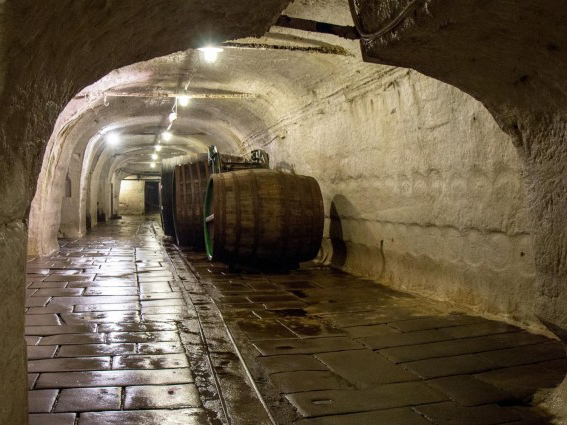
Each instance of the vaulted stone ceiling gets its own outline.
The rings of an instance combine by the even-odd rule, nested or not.
[[[335,93],[352,74],[371,68],[375,71],[378,67],[365,64],[361,61],[358,42],[333,36],[274,26],[263,37],[232,40],[222,44],[223,51],[214,63],[207,62],[200,51],[192,49],[127,66],[113,71],[75,96],[60,116],[47,148],[35,198],[30,215],[30,253],[46,253],[55,248],[64,178],[70,173],[73,179],[80,180],[83,206],[88,209],[89,192],[98,186],[98,180],[89,187],[91,174],[101,181],[109,181],[118,174],[159,172],[159,160],[183,154],[206,152],[209,145],[217,145],[221,151],[242,154],[261,146],[250,142],[256,134],[277,125],[283,117]],[[346,1],[334,1],[330,12],[322,3],[296,2],[282,13],[306,19],[348,25],[350,14]],[[162,150],[158,153],[153,149],[169,124],[168,116],[174,108],[176,95],[188,94],[192,99],[187,107],[177,106],[178,118],[171,127],[173,137],[168,141],[161,139]],[[120,142],[115,146],[106,141],[110,133],[118,135]],[[53,217],[48,224],[38,217]],[[158,162],[151,159],[153,153],[160,155]],[[286,135],[274,134],[269,137],[278,138]],[[81,164],[72,165],[73,158]],[[85,210],[77,213],[84,217]]]

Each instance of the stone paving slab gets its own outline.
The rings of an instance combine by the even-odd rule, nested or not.
[[[556,386],[563,380],[564,376],[553,371],[537,365],[526,365],[500,369],[482,373],[475,375],[475,377],[493,385],[513,395],[518,398],[529,398],[538,390],[544,388],[551,388]]]
[[[73,311],[73,305],[65,305],[51,304],[44,307],[31,307],[27,309],[26,314],[28,316],[38,314],[60,313],[69,313]]]
[[[33,346],[38,344],[41,339],[41,336],[25,336],[26,345],[29,346]]]
[[[300,392],[340,389],[347,389],[353,386],[334,373],[327,371],[291,371],[289,372],[283,372],[272,374],[270,377],[271,380],[283,393],[288,394]]]
[[[556,385],[565,375],[565,354],[559,343],[510,325],[459,311],[450,305],[396,292],[370,281],[320,267],[308,267],[283,275],[271,274],[233,273],[223,265],[208,262],[199,254],[188,254],[196,277],[221,309],[226,320],[238,329],[236,343],[241,348],[259,387],[272,400],[278,399],[273,411],[278,414],[289,407],[281,401],[282,396],[291,403],[298,424],[436,424],[511,424],[522,425],[549,424],[550,420],[528,406],[529,398],[539,389]],[[268,331],[260,337],[248,324],[267,329],[275,321],[293,331],[296,338],[283,338],[274,331],[271,340],[259,340],[270,335]],[[329,372],[341,377],[351,387],[343,389],[325,389],[336,384]],[[263,310],[265,297],[271,296],[282,300],[272,302],[270,311]],[[535,365],[535,369],[506,371],[511,365]],[[289,416],[281,415],[281,423],[289,423]],[[243,304],[242,296],[252,302]]]
[[[504,408],[494,404],[474,407],[464,407],[454,403],[450,402],[448,403],[441,403],[429,405],[417,406],[414,409],[436,424],[441,425],[494,425],[515,422],[521,418],[512,410]]]
[[[416,405],[430,403],[434,403],[446,400],[445,396],[421,382],[408,382],[383,385],[371,389],[361,390],[337,390],[305,392],[287,395],[288,400],[296,407],[301,415],[305,417],[312,417],[351,413]]]
[[[178,333],[174,331],[159,331],[155,332],[112,332],[107,334],[107,342],[112,343],[133,342],[138,343],[161,342],[176,342],[180,341]]]
[[[279,319],[278,321],[295,334],[301,338],[311,338],[334,337],[346,336],[345,332],[317,318],[287,318]]]
[[[97,371],[104,370],[110,370],[111,366],[111,357],[84,357],[82,358],[58,358],[54,359],[32,360],[28,362],[28,372],[48,372],[71,371],[86,371],[93,370]]]
[[[121,405],[121,388],[117,387],[108,387],[104,388],[75,388],[62,390],[54,412],[82,412],[112,410],[119,410]]]
[[[186,268],[179,255],[167,257],[151,220],[137,217],[99,225],[84,239],[61,241],[62,248],[48,258],[28,262],[27,344],[30,351],[29,396],[35,407],[30,417],[31,424],[205,424],[224,415],[216,387],[227,389],[228,413],[234,425],[270,423],[241,370],[242,366],[217,311],[217,305],[234,334],[234,338],[278,424],[321,425],[397,424],[401,425],[488,424],[543,425],[550,421],[527,405],[537,390],[557,385],[565,374],[565,352],[559,343],[503,323],[472,315],[442,303],[394,291],[373,282],[323,267],[306,266],[286,274],[235,273],[223,265],[207,262],[201,253],[187,252],[193,274]],[[207,372],[214,369],[216,381]]]
[[[129,343],[127,344],[88,344],[78,345],[62,346],[57,353],[57,357],[74,357],[110,355],[115,356],[127,354],[136,354],[137,352],[136,344]]]
[[[510,325],[506,323],[490,321],[485,323],[476,323],[458,326],[442,328],[444,333],[456,338],[468,338],[496,334],[516,332],[522,331],[521,329],[515,326]]]
[[[202,409],[193,409],[159,410],[125,411],[117,412],[86,413],[81,415],[78,425],[140,425],[144,424],[175,425],[202,425],[207,423],[206,414]]]
[[[40,314],[38,315],[30,315],[26,316],[25,322],[26,326],[57,326],[62,325],[61,319],[55,314]]]
[[[179,328],[176,324],[172,323],[145,323],[131,322],[129,323],[111,323],[109,324],[105,323],[98,325],[98,332],[106,333],[113,332],[146,332],[169,331],[175,331]]]
[[[68,282],[51,282],[35,281],[30,285],[27,287],[31,289],[54,288],[64,288],[68,286]]]
[[[362,348],[362,345],[348,338],[334,337],[335,338],[300,339],[285,339],[274,341],[264,341],[256,342],[255,345],[262,355],[302,354],[311,354],[336,351],[341,350],[349,350]]]
[[[356,326],[352,327],[344,328],[344,332],[346,332],[348,336],[354,339],[358,338],[371,337],[378,337],[387,336],[395,334],[400,334],[401,331],[389,326],[386,324],[377,324],[379,325]]]
[[[370,388],[383,384],[420,380],[418,376],[395,364],[389,361],[377,353],[366,350],[357,350],[355,351],[346,351],[318,354],[315,357],[328,366],[333,371],[358,387],[363,389]]]
[[[252,341],[280,339],[287,339],[297,337],[291,330],[276,321],[260,320],[255,320],[253,321],[243,321],[239,322],[240,327]]]
[[[122,288],[137,288],[137,282],[133,280],[124,280],[114,279],[102,280],[96,279],[95,281],[77,282],[68,282],[66,286],[69,288],[88,288],[94,291],[95,289],[102,288],[113,288],[117,289]],[[101,293],[96,295],[102,295]],[[110,295],[109,293],[104,295]]]
[[[74,311],[78,313],[85,312],[96,312],[119,311],[136,311],[141,310],[141,305],[138,303],[131,302],[133,303],[126,303],[104,304],[105,303],[90,305],[78,305],[74,306]]]
[[[52,303],[62,305],[89,305],[110,304],[114,303],[118,304],[129,303],[135,303],[139,301],[139,297],[135,296],[86,296],[82,297],[57,297],[53,299]],[[39,299],[35,297],[31,299]]]
[[[512,404],[515,398],[510,394],[501,390],[494,386],[468,375],[455,376],[440,378],[426,381],[429,385],[437,389],[448,396],[452,400],[463,406],[475,406],[487,404],[496,404],[501,403]]]
[[[497,366],[488,360],[473,354],[467,354],[458,356],[444,357],[422,360],[413,362],[403,363],[403,367],[413,372],[420,377],[424,379],[429,379],[455,375],[470,374],[481,372],[493,369]]]
[[[68,275],[54,274],[50,274],[45,280],[46,282],[55,281],[63,281],[67,282],[76,281],[83,281],[94,280],[95,274]]]
[[[565,347],[559,342],[551,342],[547,343],[526,346],[516,347],[501,350],[484,352],[477,355],[501,367],[506,367],[524,365],[550,360],[561,359],[565,358]]]
[[[194,408],[202,405],[190,364],[180,339],[181,325],[178,321],[155,322],[145,319],[143,309],[160,316],[173,311],[189,310],[181,295],[172,288],[172,268],[153,228],[153,222],[135,217],[133,226],[99,225],[88,237],[74,241],[62,242],[63,247],[48,259],[35,259],[27,264],[31,273],[27,294],[27,341],[29,352],[30,423],[45,425],[51,424],[166,423],[209,423],[207,410]],[[218,396],[210,392],[206,405],[212,408]]]
[[[138,294],[138,289],[135,287],[114,287],[87,287],[84,293],[85,296],[99,296],[103,295],[110,296],[132,296]]]
[[[112,358],[112,370],[131,369],[169,369],[188,368],[189,366],[186,354],[166,354],[164,355],[136,355],[116,356]]]
[[[302,420],[296,423],[298,425],[383,425],[432,425],[432,422],[428,420],[410,408],[403,408],[399,409],[393,409],[351,414],[345,414]]]
[[[54,405],[56,399],[59,392],[56,388],[55,390],[38,390],[29,392],[29,413],[49,413]]]
[[[183,299],[182,295],[176,292],[164,292],[160,293],[144,293],[140,294],[140,300],[143,301],[159,300],[176,299]]]
[[[431,330],[425,330],[403,333],[393,333],[389,335],[381,335],[358,338],[356,339],[365,345],[369,348],[375,350],[394,347],[410,346],[429,343],[451,340],[454,338],[443,332],[435,329]]]
[[[448,328],[461,325],[465,325],[473,323],[482,323],[487,321],[483,318],[461,314],[452,314],[454,315],[438,316],[421,318],[392,322],[390,325],[404,332],[409,332],[421,330],[431,329]]]
[[[25,307],[44,307],[51,299],[51,297],[27,297],[25,303]]]
[[[329,370],[322,362],[312,356],[306,355],[285,355],[283,356],[276,356],[262,357],[258,358],[258,362],[262,367],[265,370],[270,374],[281,372]]]
[[[83,288],[63,288],[59,289],[53,288],[47,289],[39,289],[31,296],[33,297],[37,296],[38,297],[47,297],[45,296],[54,297],[63,297],[80,296],[83,292]]]
[[[516,332],[518,333],[483,336],[482,337],[457,339],[440,342],[426,344],[422,344],[418,346],[407,346],[383,349],[379,352],[394,361],[399,363],[458,355],[479,353],[512,347],[536,344],[550,341],[546,338],[539,335],[530,334],[526,332]]]
[[[106,343],[106,334],[102,333],[84,333],[80,334],[76,333],[71,333],[69,334],[56,335],[46,336],[42,337],[39,343],[40,346],[47,345],[66,345],[89,344]]]
[[[27,348],[28,360],[45,359],[54,357],[55,353],[57,350],[57,345],[47,345],[45,346],[28,346]]]
[[[76,415],[73,413],[59,413],[55,414],[29,414],[29,425],[75,425],[75,421]]]
[[[32,390],[39,376],[39,374],[37,373],[28,373],[27,375],[28,385],[28,389],[31,390]]]
[[[71,334],[92,333],[96,332],[96,325],[92,324],[86,324],[82,325],[74,325],[52,326],[29,326],[25,328],[25,334],[35,336],[45,336],[65,334]]]
[[[182,385],[160,386],[142,386],[126,387],[124,405],[125,409],[178,409],[190,407],[199,407],[201,403],[197,388],[192,384],[186,384]]]

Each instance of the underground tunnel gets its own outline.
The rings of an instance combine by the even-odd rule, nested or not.
[[[516,425],[567,424],[566,344],[567,338],[567,49],[567,6],[560,1],[402,0],[229,0],[54,1],[8,0],[0,1],[0,267],[0,425],[199,424],[394,425]]]

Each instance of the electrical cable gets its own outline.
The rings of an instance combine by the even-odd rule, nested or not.
[[[413,0],[409,3],[406,6],[396,17],[388,22],[385,26],[378,30],[371,32],[367,32],[363,29],[361,20],[356,7],[355,0],[348,0],[354,24],[362,39],[367,42],[371,42],[391,31],[397,26],[413,12],[416,10],[420,3],[425,0]]]

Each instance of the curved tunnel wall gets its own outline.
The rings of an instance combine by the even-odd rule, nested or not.
[[[148,84],[148,73],[141,71],[146,67],[163,63],[164,59],[147,62],[116,71],[82,92],[64,111],[50,141],[45,155],[35,197],[31,208],[28,253],[32,255],[46,255],[57,248],[57,235],[75,237],[84,234],[86,213],[91,215],[92,225],[96,225],[96,214],[97,202],[109,217],[110,195],[99,190],[99,184],[106,188],[112,176],[103,171],[100,159],[104,165],[112,150],[120,150],[120,146],[113,148],[106,146],[104,135],[114,130],[121,134],[136,133],[150,127],[154,132],[164,127],[161,116],[171,108],[172,98],[146,102],[133,98],[107,100],[100,94],[105,90],[127,86]],[[223,150],[229,152],[242,150],[241,135],[246,133],[248,128],[264,128],[264,124],[257,122],[271,116],[269,106],[260,98],[257,102],[228,100],[218,102],[203,100],[194,100],[189,112],[190,119],[185,118],[181,110],[174,130],[183,133],[189,131],[199,132],[203,136],[193,137],[174,137],[179,154],[206,150],[207,144],[216,144]],[[79,208],[61,214],[62,203],[76,206],[77,199],[70,201],[63,198],[62,190],[67,171],[71,177],[74,185],[78,186]],[[147,159],[153,148],[153,137],[150,133],[147,143]],[[164,144],[164,153],[168,153],[168,145]]]
[[[509,137],[502,132],[488,112],[481,104],[457,89],[412,71],[394,68],[380,72],[371,67],[347,80],[349,85],[332,97],[288,114],[281,125],[248,141],[253,145],[267,148],[274,165],[317,177],[324,193],[326,216],[326,240],[323,247],[324,261],[353,273],[368,276],[395,287],[529,323],[535,323],[533,299],[535,268],[526,210],[521,163]],[[273,142],[274,134],[286,134]]]
[[[476,53],[458,48],[459,38],[453,36],[448,47],[442,31],[460,28],[447,18],[450,2],[430,1],[418,24],[436,15],[431,28],[419,26],[400,55],[404,33],[375,44],[380,57],[392,64],[414,67],[465,89],[483,102],[514,139],[525,165],[528,200],[536,243],[535,257],[538,267],[538,290],[533,285],[534,257],[528,237],[522,186],[522,168],[509,142],[482,106],[461,92],[416,74],[395,76],[351,62],[324,58],[314,64],[328,63],[312,79],[275,64],[262,69],[262,74],[275,75],[281,84],[254,84],[258,74],[247,68],[239,75],[241,84],[276,98],[270,108],[257,107],[250,116],[261,116],[265,110],[274,111],[275,121],[243,120],[238,132],[248,147],[267,147],[277,165],[315,176],[323,183],[328,214],[327,260],[351,271],[371,275],[393,285],[460,302],[482,310],[508,314],[526,321],[533,320],[533,307],[529,302],[538,291],[541,316],[561,334],[566,325],[565,300],[565,155],[565,141],[564,88],[560,82],[566,60],[549,60],[564,54],[563,32],[548,24],[549,38],[543,50],[540,41],[529,45],[536,49],[528,53],[522,32],[540,35],[538,26],[517,24],[515,14],[496,12],[489,30],[507,28],[520,32],[520,37],[506,37],[507,47],[481,50],[486,57],[469,63]],[[0,120],[0,192],[7,201],[0,206],[0,265],[6,272],[0,290],[7,300],[0,313],[8,325],[2,336],[0,358],[13,361],[7,379],[18,383],[24,372],[21,311],[26,217],[47,138],[62,108],[76,92],[115,67],[197,44],[196,34],[161,33],[161,28],[175,26],[203,31],[185,17],[203,18],[189,10],[154,8],[155,14],[142,16],[125,4],[112,11],[128,22],[139,23],[140,44],[127,51],[117,41],[138,35],[119,18],[98,32],[61,12],[69,5],[67,0],[50,10],[37,9],[29,22],[29,2],[7,2],[0,5],[10,9],[9,28],[25,28],[24,21],[40,29],[35,33],[13,30],[13,37],[2,40],[6,59],[0,68],[3,114]],[[58,151],[63,145],[47,146],[50,153],[38,187],[50,200],[38,217],[31,213],[30,224],[58,212],[64,184],[47,188],[55,174],[64,180],[68,166]],[[249,3],[243,2],[243,13],[223,26],[225,38],[256,33],[283,2],[272,2],[273,11],[260,11],[256,30],[247,20]],[[19,385],[5,416],[10,423],[21,421],[25,407],[25,385]],[[510,61],[510,74],[493,65],[489,77],[485,63],[501,63],[502,52],[513,52],[520,46],[517,58],[530,60],[526,71]],[[471,17],[483,19],[485,9],[468,0],[474,14],[463,7],[453,13],[464,23]],[[103,57],[71,54],[80,51],[86,41],[111,49]],[[217,89],[229,85],[228,70],[219,68],[214,74]],[[58,226],[46,226],[49,236],[37,244],[48,252]],[[304,89],[279,98],[277,87],[295,86],[304,83]],[[562,24],[560,12],[551,17],[538,10],[525,16],[545,16],[547,22]],[[84,12],[96,24],[106,15],[95,8]],[[521,282],[511,282],[508,261],[518,267]],[[546,2],[549,12],[566,9],[559,1]],[[430,44],[427,49],[412,44],[425,38]],[[297,61],[302,70],[311,70],[309,61]],[[77,117],[72,110],[63,120],[65,125]],[[504,81],[507,92],[498,90],[504,74],[509,81]],[[448,48],[459,54],[456,61],[446,54]],[[375,15],[391,10],[386,7],[369,11]],[[414,30],[412,18],[400,28]],[[407,2],[390,0],[381,3],[396,6]],[[23,45],[33,55],[17,54]],[[207,11],[206,2],[190,6]],[[540,100],[534,112],[531,101],[534,96]],[[373,16],[375,25],[380,27],[382,16]],[[421,119],[406,121],[401,116],[416,116]],[[552,64],[541,73],[541,63]],[[508,3],[494,2],[494,8]],[[63,125],[57,131],[69,131]]]
[[[221,69],[215,68],[209,84],[205,79],[211,68],[196,76],[200,84],[218,89],[245,89],[257,95],[256,100],[196,101],[187,111],[178,128],[197,128],[212,136],[227,150],[241,153],[256,148],[267,149],[275,166],[316,177],[323,188],[326,211],[326,238],[322,252],[324,262],[360,275],[371,276],[384,284],[529,323],[535,322],[532,300],[534,276],[534,259],[527,222],[520,162],[511,142],[482,105],[457,89],[409,70],[362,64],[358,58],[289,54],[289,63],[302,63],[294,70],[291,66],[267,77],[260,70],[267,66],[274,73],[273,52],[241,52],[223,56]],[[93,124],[94,116],[87,113],[63,134],[53,134],[61,142],[75,147],[74,155],[83,158],[79,210],[73,212],[71,228],[84,232],[87,212],[95,226],[98,207],[111,217],[110,183],[119,191],[115,175],[122,165],[134,160],[146,147],[111,149],[104,142],[105,125],[124,133],[140,131],[145,125],[159,126],[159,120],[149,114],[153,107],[130,98],[107,107],[98,104],[97,123]],[[178,54],[119,70],[123,84],[128,73],[134,76],[127,85],[140,85],[157,78],[164,63],[169,65],[182,56]],[[61,186],[64,176],[60,170],[58,175],[52,186]],[[140,72],[143,66],[154,67],[151,75]],[[227,77],[227,71],[240,75],[235,81]],[[46,237],[55,240],[54,224]],[[52,202],[60,209],[63,203],[55,196]],[[72,161],[68,149],[62,161]],[[185,154],[196,148],[187,144]]]
[[[263,34],[287,4],[287,0],[220,2],[215,6],[223,9],[223,13],[212,13],[210,0],[183,1],[145,0],[134,2],[87,2],[79,4],[69,0],[41,3],[29,0],[6,0],[0,4],[0,111],[0,198],[5,201],[0,205],[0,266],[4,272],[0,278],[0,295],[3,300],[0,310],[3,330],[0,334],[0,369],[4,371],[0,388],[0,399],[5,400],[0,411],[0,422],[17,424],[27,424],[26,349],[24,338],[24,302],[26,248],[30,207],[38,183],[43,155],[58,117],[68,102],[84,87],[96,81],[113,69],[183,49],[203,46],[203,36],[214,42],[235,38]]]

